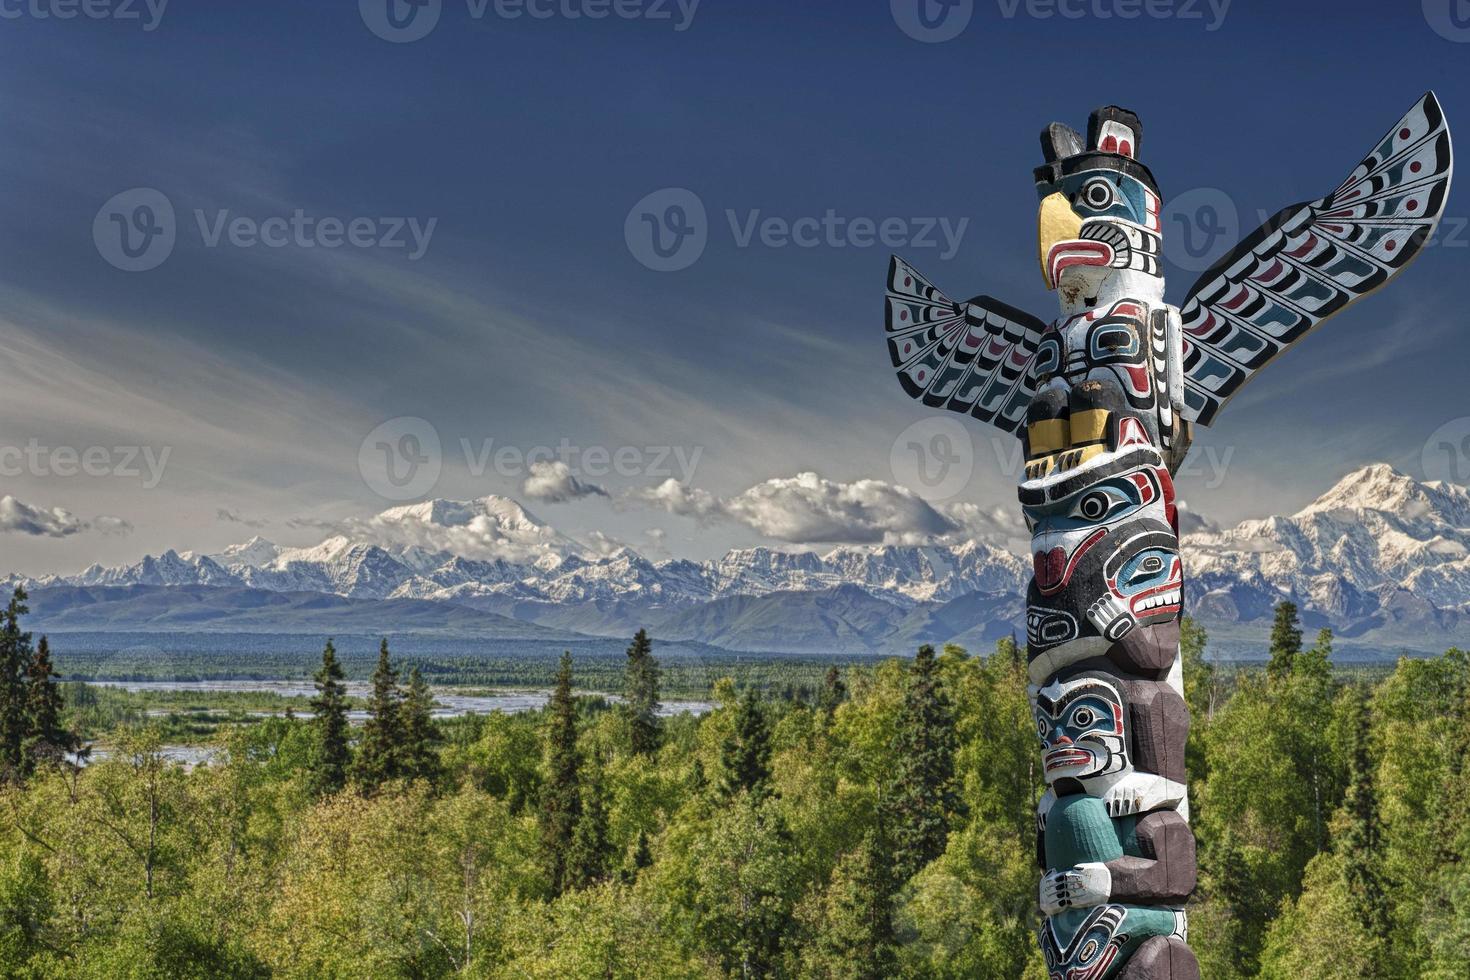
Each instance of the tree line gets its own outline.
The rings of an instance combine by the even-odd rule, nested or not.
[[[809,690],[789,696],[722,679],[711,694],[715,709],[701,716],[660,712],[662,667],[643,631],[627,647],[618,701],[578,695],[578,662],[563,655],[545,708],[534,712],[434,719],[428,685],[381,647],[362,724],[350,724],[342,669],[330,642],[323,651],[310,718],[273,717],[220,734],[218,759],[189,771],[162,759],[157,733],[144,726],[116,731],[108,757],[84,768],[43,760],[0,790],[0,975],[24,977],[571,977],[1016,978],[1039,980],[1033,811],[1040,784],[1022,650],[1008,637],[980,657],[954,645],[862,667],[829,665]],[[1207,636],[1192,622],[1183,631],[1193,822],[1200,844],[1201,888],[1191,906],[1191,939],[1210,978],[1461,977],[1470,953],[1470,668],[1463,652],[1400,663],[1372,683],[1333,674],[1331,633],[1305,643],[1294,607],[1278,608],[1265,669],[1231,670],[1206,658]]]

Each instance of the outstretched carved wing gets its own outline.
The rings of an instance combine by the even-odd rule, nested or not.
[[[886,333],[891,359],[905,392],[927,405],[970,414],[1012,434],[1022,425],[1033,391],[1028,369],[1046,323],[1039,319],[984,295],[962,304],[950,300],[900,257],[891,257],[886,302]]]
[[[1448,194],[1452,168],[1451,137],[1433,92],[1427,93],[1379,143],[1339,187],[1327,197],[1283,209],[1200,277],[1181,308],[1186,418],[1209,425],[1223,405],[1260,369],[1328,318],[1387,282],[1416,256],[1436,226]]]

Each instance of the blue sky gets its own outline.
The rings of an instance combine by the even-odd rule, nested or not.
[[[1455,129],[1470,110],[1470,8],[1418,3],[1063,2],[1067,17],[1043,0],[976,0],[958,37],[925,44],[902,31],[906,0],[809,3],[722,0],[619,7],[642,15],[587,18],[597,0],[556,0],[547,18],[500,16],[495,5],[443,0],[433,30],[411,43],[389,43],[372,33],[356,3],[169,1],[158,16],[57,19],[58,0],[0,3],[0,368],[0,445],[106,449],[91,474],[63,475],[53,453],[0,477],[0,495],[73,518],[45,534],[0,534],[0,571],[62,571],[173,547],[211,550],[257,532],[287,543],[314,541],[322,527],[391,505],[360,470],[360,447],[379,423],[405,416],[427,420],[444,449],[433,496],[526,495],[522,468],[475,464],[486,448],[633,447],[627,473],[579,473],[606,493],[527,502],[539,516],[572,533],[599,532],[646,550],[702,556],[742,543],[820,546],[843,536],[746,516],[700,521],[637,499],[669,475],[721,501],[810,470],[826,492],[887,507],[894,439],[928,415],[893,383],[879,333],[887,248],[850,233],[854,219],[891,223],[905,256],[958,298],[984,291],[1049,318],[1057,308],[1036,267],[1032,168],[1040,161],[1036,133],[1053,118],[1081,128],[1094,105],[1129,105],[1144,119],[1143,154],[1169,199],[1185,194],[1236,210],[1218,249],[1282,206],[1327,193],[1424,89],[1435,88]],[[1205,434],[1181,492],[1195,510],[1222,521],[1296,509],[1357,465],[1384,460],[1418,477],[1426,439],[1466,415],[1463,291],[1470,245],[1464,193],[1451,194],[1442,236],[1399,281],[1337,319],[1256,380]],[[111,265],[92,232],[109,199],[139,187],[163,194],[175,212],[175,244],[156,268],[129,273]],[[677,272],[648,269],[624,238],[630,208],[666,188],[688,189],[706,212],[704,252]],[[1014,510],[1013,476],[1002,472],[992,433],[971,422],[975,473],[943,506]],[[300,212],[314,229],[361,219],[361,247],[288,234],[281,248],[245,241]],[[782,224],[826,219],[844,232],[806,248],[777,235]],[[156,481],[120,448],[169,452]],[[1169,298],[1179,303],[1197,273],[1171,267]],[[653,465],[661,447],[679,447],[692,466]]]

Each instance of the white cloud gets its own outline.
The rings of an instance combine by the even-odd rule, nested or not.
[[[848,543],[918,544],[930,542],[960,530],[962,525],[904,487],[870,479],[844,483],[827,480],[809,471],[792,477],[767,480],[724,500],[708,492],[670,479],[657,486],[633,493],[632,497],[675,514],[708,521],[725,520],[741,523],[766,537],[793,544]]]
[[[575,476],[567,463],[559,460],[538,460],[530,464],[530,476],[524,481],[523,492],[528,498],[544,502],[558,503],[589,496],[608,496],[607,491],[600,486],[582,481]]]
[[[872,543],[915,544],[929,541],[958,529],[953,522],[912,491],[882,481],[867,479],[845,484],[827,480],[809,471],[793,477],[772,479],[752,487],[725,502],[725,508],[731,516],[767,537],[796,544],[835,543]]]
[[[629,547],[626,543],[599,530],[593,530],[583,535],[583,542],[590,551],[601,557],[609,556]]]
[[[128,534],[133,527],[125,520],[110,516],[100,516],[91,521],[81,520],[61,507],[43,508],[29,505],[10,495],[0,497],[0,533],[17,533],[40,537],[63,538],[94,529],[105,534]]]
[[[632,492],[629,497],[652,505],[678,516],[694,517],[704,521],[727,517],[723,502],[708,491],[686,485],[673,478],[669,478],[657,486]]]

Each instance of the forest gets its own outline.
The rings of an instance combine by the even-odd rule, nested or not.
[[[0,975],[7,977],[175,977],[1046,978],[1033,934],[1038,922],[1033,805],[1040,790],[1037,741],[1025,687],[1024,651],[1008,638],[986,651],[920,648],[913,657],[827,667],[816,683],[781,683],[779,670],[714,681],[711,712],[660,717],[661,671],[654,642],[642,632],[628,646],[615,701],[589,693],[570,654],[557,665],[553,695],[543,711],[435,719],[426,674],[381,645],[361,726],[349,722],[342,664],[326,641],[309,713],[265,714],[217,729],[213,762],[186,768],[162,756],[163,730],[146,713],[122,712],[105,734],[107,751],[87,757],[99,714],[58,680],[48,643],[25,632],[22,593],[0,615]],[[1334,670],[1328,631],[1305,643],[1294,606],[1281,604],[1263,667],[1226,667],[1206,657],[1207,636],[1192,622],[1184,630],[1192,822],[1200,844],[1200,885],[1190,907],[1190,938],[1207,978],[1464,978],[1470,954],[1470,662],[1458,649],[1372,675]]]

